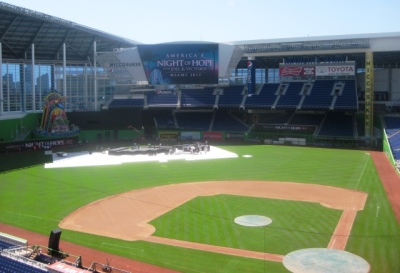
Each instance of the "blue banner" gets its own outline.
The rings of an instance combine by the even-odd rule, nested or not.
[[[247,63],[247,84],[248,90],[247,95],[253,95],[255,92],[255,84],[256,86],[255,79],[255,64],[253,60],[248,60]]]
[[[154,85],[177,84],[218,84],[218,44],[206,44],[166,44],[144,45],[137,45],[138,49],[149,84]]]

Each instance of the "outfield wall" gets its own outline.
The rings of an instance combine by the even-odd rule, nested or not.
[[[23,114],[19,117],[12,118],[8,119],[0,120],[1,127],[0,134],[0,142],[9,142],[17,140],[21,140],[25,139],[25,136],[29,137],[28,133],[37,126],[40,121],[41,117],[41,113],[36,113],[32,114]]]

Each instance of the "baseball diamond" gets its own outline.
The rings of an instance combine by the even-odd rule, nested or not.
[[[400,34],[396,32],[217,42],[185,39],[181,41],[147,44],[26,8],[0,1],[0,209],[0,273],[288,273],[400,273]],[[92,5],[89,18],[95,20],[95,9],[107,6],[107,14],[101,14],[110,26],[117,19],[129,20],[119,26],[127,33],[136,27],[143,33],[150,23],[157,21],[160,25],[150,33],[156,37],[159,30],[168,35],[168,23],[174,19],[190,15],[190,20],[182,20],[170,33],[188,35],[182,27],[194,27],[197,17],[202,18],[202,27],[223,35],[225,26],[239,34],[250,29],[270,31],[280,28],[292,18],[287,14],[288,2],[281,6],[279,23],[265,24],[271,18],[262,16],[262,24],[254,24],[259,11],[273,15],[274,4],[260,1],[253,3],[246,19],[242,29],[230,23],[222,25],[240,3],[221,1],[179,4],[173,0],[160,5],[131,1]],[[350,26],[363,7],[347,3],[343,14],[334,12],[339,3],[326,10],[310,9],[313,13],[310,18],[299,12],[308,28],[326,24],[334,13]],[[379,3],[379,14],[392,15],[397,4]],[[160,10],[164,13],[161,17],[131,25],[139,16],[151,17]],[[68,4],[78,10],[89,4],[83,1],[77,6]],[[174,6],[174,17],[163,10]],[[300,22],[289,27],[301,32]],[[148,14],[140,9],[148,6],[154,10]],[[313,20],[322,14],[325,22]],[[197,7],[188,13],[183,12],[190,6]],[[217,10],[223,4],[230,9]],[[34,1],[37,8],[44,1]]]
[[[268,261],[274,263],[280,263],[283,267],[292,268],[289,264],[293,264],[293,257],[303,258],[290,254],[290,259],[284,257],[293,251],[284,250],[270,251],[259,251],[252,247],[237,247],[216,243],[188,240],[157,235],[157,224],[151,224],[155,219],[159,219],[164,215],[172,219],[168,214],[200,198],[215,198],[220,204],[228,204],[229,196],[237,198],[254,198],[264,200],[274,200],[280,204],[276,207],[268,206],[256,211],[260,215],[273,218],[273,222],[262,229],[268,234],[273,231],[275,223],[280,223],[279,218],[285,218],[286,210],[283,205],[285,200],[299,202],[295,206],[300,207],[301,203],[308,204],[305,208],[312,209],[308,205],[314,203],[322,208],[339,212],[335,218],[337,222],[331,227],[332,234],[325,239],[325,249],[329,249],[348,252],[348,244],[357,215],[364,210],[368,197],[367,192],[334,186],[277,181],[224,181],[187,182],[155,186],[114,194],[83,206],[67,215],[57,225],[65,231],[74,230],[88,234],[95,234],[111,238],[118,238],[128,242],[147,242],[152,244],[176,247],[192,251],[196,250],[208,253],[222,254],[234,257],[246,257],[251,259]],[[183,159],[181,154],[177,160],[174,155],[161,154],[152,158],[152,162],[156,162],[173,166],[177,163],[187,165],[183,162],[209,162],[215,165],[222,158],[225,150],[212,146],[209,153],[195,155],[187,154],[187,158],[198,157],[188,161]],[[64,157],[53,154],[55,168],[44,168],[59,173],[72,169],[79,171],[70,161],[79,162],[79,158],[88,154],[70,152]],[[348,272],[370,272],[370,260],[354,255],[337,256],[347,264],[357,263],[357,259],[361,259],[368,267]],[[357,152],[361,172],[370,159],[370,153],[366,154]],[[257,153],[252,153],[252,157],[247,156],[256,146],[244,146],[243,160],[253,160]],[[142,155],[134,155],[130,161],[122,164],[134,169],[136,164],[144,164],[139,160],[133,159]],[[102,248],[111,249],[118,248],[116,243],[102,240]],[[96,162],[95,157],[103,158],[99,166],[104,166],[104,153],[92,153],[92,162]],[[322,259],[319,263],[313,263],[313,267],[320,268],[325,264],[332,268],[332,263]],[[236,160],[240,159],[239,153],[232,157],[232,152],[226,152],[226,160]],[[314,231],[321,223],[314,221],[307,227]],[[231,226],[235,225],[233,216],[228,217],[221,215],[223,221],[227,218]],[[297,250],[314,248],[321,245],[306,244]],[[255,227],[247,227],[248,232],[257,234],[261,231],[251,230]],[[119,268],[129,269],[128,262]],[[271,154],[275,154],[274,150],[264,146]],[[266,236],[264,240],[269,244],[273,242]],[[212,159],[212,153],[218,154],[217,159]],[[305,214],[312,218],[311,210]],[[39,235],[29,235],[30,239]],[[20,231],[13,234],[25,234]],[[62,240],[62,244],[71,245]],[[197,214],[193,207],[191,212]],[[266,249],[271,249],[271,247],[260,247]],[[114,260],[114,266],[119,263]],[[258,267],[253,267],[256,273]],[[65,164],[64,169],[62,165],[63,160]],[[244,209],[249,212],[249,207]],[[179,226],[179,221],[174,223]],[[204,223],[204,228],[209,224]],[[350,258],[355,259],[352,263]],[[92,164],[90,168],[96,167]],[[230,209],[231,213],[235,210]]]

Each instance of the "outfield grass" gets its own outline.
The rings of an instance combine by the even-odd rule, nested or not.
[[[206,181],[211,180],[239,180],[282,181],[328,185],[364,191],[369,193],[365,209],[358,213],[346,250],[363,257],[371,264],[371,272],[384,273],[400,272],[400,226],[396,220],[371,159],[367,153],[362,151],[260,145],[250,146],[227,146],[221,147],[238,154],[238,158],[203,161],[179,161],[163,163],[154,162],[125,164],[117,166],[87,167],[68,169],[45,169],[41,165],[0,174],[0,222],[48,235],[67,214],[86,204],[105,197],[130,190],[168,184]],[[211,197],[198,197],[152,222],[158,228],[155,235],[192,241],[283,254],[299,248],[326,246],[340,213],[317,204],[224,195]],[[288,272],[281,263],[242,258],[139,241],[130,242],[64,230],[61,239],[93,248],[185,272],[257,272]],[[252,229],[232,225],[230,221],[237,215],[250,214],[268,215],[274,222],[269,227]],[[306,222],[307,217],[316,222]],[[253,155],[248,158],[242,155]]]

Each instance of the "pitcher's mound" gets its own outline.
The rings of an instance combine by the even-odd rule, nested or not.
[[[368,273],[370,270],[370,264],[362,258],[349,252],[334,249],[318,248],[311,248],[309,249],[305,249],[294,251],[286,255],[283,260],[284,266],[293,273],[322,273],[320,272],[328,273],[335,272],[358,273]]]
[[[234,221],[237,224],[244,226],[251,226],[253,227],[266,226],[273,222],[272,221],[270,218],[264,216],[256,215],[243,215],[245,216],[240,216],[235,218]]]

